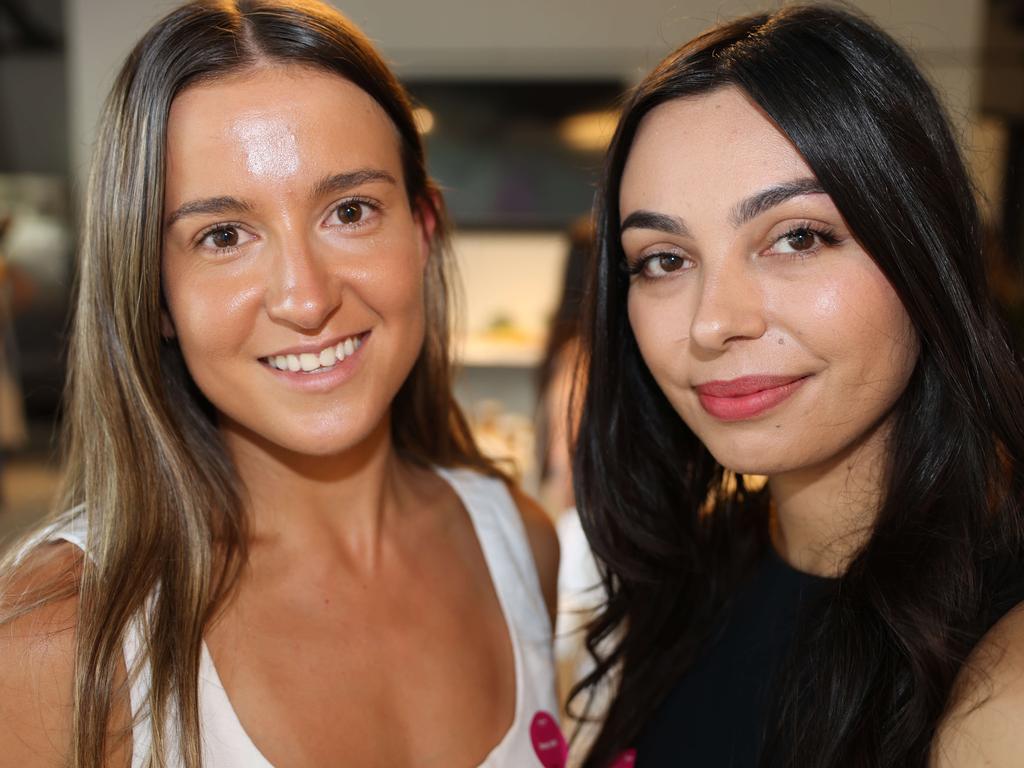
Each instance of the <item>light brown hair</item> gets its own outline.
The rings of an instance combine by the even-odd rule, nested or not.
[[[451,393],[449,335],[450,269],[443,203],[426,173],[422,146],[406,94],[366,37],[340,14],[322,3],[280,0],[195,1],[173,11],[154,26],[129,55],[113,87],[102,116],[86,201],[64,412],[65,476],[58,509],[87,516],[90,549],[79,578],[50,584],[42,594],[0,601],[0,623],[77,592],[79,602],[71,764],[81,768],[99,768],[109,750],[109,723],[116,698],[127,694],[114,685],[128,623],[141,617],[145,654],[152,672],[148,703],[154,730],[152,765],[163,765],[173,734],[165,727],[170,718],[179,720],[181,761],[190,768],[201,763],[197,678],[204,630],[230,592],[246,554],[246,522],[242,504],[244,493],[217,431],[216,414],[189,377],[176,341],[161,338],[161,253],[167,117],[173,98],[185,88],[255,67],[298,64],[334,73],[364,89],[387,112],[398,133],[405,186],[414,211],[426,211],[438,220],[425,280],[426,337],[419,357],[391,406],[392,440],[402,458],[422,465],[469,466],[494,474],[494,467],[479,453]],[[19,571],[14,548],[0,567],[7,579]]]

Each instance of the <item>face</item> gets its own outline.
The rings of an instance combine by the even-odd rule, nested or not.
[[[625,166],[620,193],[622,243],[631,275],[628,297],[629,319],[643,359],[673,407],[721,464],[738,472],[773,475],[825,465],[884,431],[888,413],[905,388],[917,358],[918,345],[910,320],[888,281],[857,241],[799,153],[773,123],[737,89],[723,89],[704,96],[674,100],[657,107],[643,119]]]
[[[411,208],[404,185],[397,132],[382,108],[362,90],[336,75],[305,68],[279,67],[262,69],[186,89],[172,103],[167,130],[166,194],[162,273],[167,310],[163,332],[176,337],[192,378],[220,414],[222,430],[254,434],[287,450],[316,455],[334,454],[360,443],[387,419],[391,402],[419,354],[424,334],[424,274],[434,220]]]

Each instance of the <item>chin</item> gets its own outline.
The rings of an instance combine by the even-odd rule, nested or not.
[[[716,460],[727,470],[737,475],[755,475],[770,476],[784,471],[787,469],[770,462],[760,461],[722,461],[716,457]]]
[[[309,430],[300,435],[293,434],[283,435],[276,441],[280,447],[299,455],[315,458],[326,458],[340,455],[367,445],[379,432],[372,425],[347,423],[343,425],[321,425],[319,429]]]
[[[746,445],[739,449],[735,446],[717,446],[705,444],[715,460],[726,469],[736,474],[770,476],[784,473],[804,466],[790,446],[776,445]]]
[[[292,421],[286,430],[281,421],[273,423],[246,423],[228,419],[222,421],[222,429],[234,434],[235,438],[266,454],[282,457],[290,453],[293,457],[326,458],[340,455],[370,444],[374,439],[387,431],[387,419],[373,420],[364,413],[352,418],[324,418],[305,423],[301,420]]]
[[[326,458],[344,453],[359,443],[359,440],[350,440],[337,436],[326,436],[322,438],[309,438],[298,440],[282,441],[279,446],[292,454],[313,458]]]

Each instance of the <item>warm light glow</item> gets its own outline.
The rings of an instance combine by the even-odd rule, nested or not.
[[[577,114],[563,120],[559,127],[559,133],[563,141],[574,149],[582,151],[601,152],[606,150],[616,127],[619,115],[616,111],[608,110]]]
[[[425,135],[430,134],[434,127],[435,123],[435,118],[431,111],[425,107],[420,106],[413,109],[413,119],[420,134]]]

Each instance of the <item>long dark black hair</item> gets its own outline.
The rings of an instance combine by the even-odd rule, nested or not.
[[[894,408],[882,499],[871,535],[802,631],[799,665],[793,662],[776,694],[778,716],[763,752],[767,763],[803,768],[924,766],[957,672],[992,619],[1009,571],[1023,552],[1024,384],[989,297],[983,269],[981,231],[972,188],[946,118],[930,86],[900,46],[869,22],[843,9],[801,5],[716,26],[666,58],[631,94],[612,144],[597,210],[597,250],[584,329],[589,366],[575,460],[575,491],[581,517],[602,571],[608,602],[587,633],[598,667],[573,690],[575,709],[587,690],[608,677],[619,679],[617,694],[585,765],[605,768],[617,751],[629,746],[680,675],[688,668],[734,589],[767,545],[768,493],[725,482],[727,473],[672,409],[641,358],[626,312],[628,277],[621,268],[619,185],[639,122],[654,106],[735,86],[751,97],[795,145],[858,239],[891,283],[917,330],[921,353],[906,390]]]

